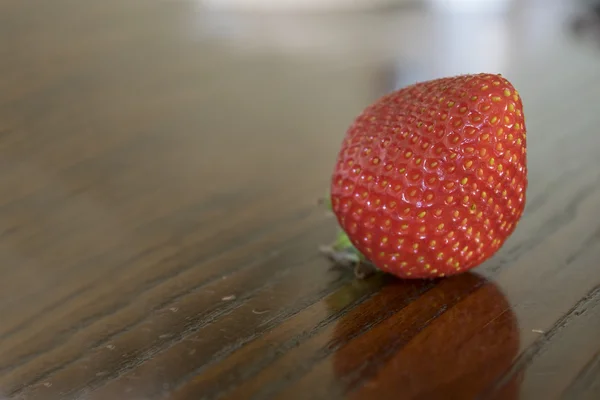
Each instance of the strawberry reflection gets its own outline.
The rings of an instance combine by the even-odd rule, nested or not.
[[[474,399],[492,385],[508,370],[519,351],[519,328],[517,320],[505,296],[495,284],[476,274],[469,273],[439,281],[430,289],[385,320],[354,339],[347,337],[352,321],[340,320],[333,341],[345,343],[334,356],[334,368],[340,389],[349,395],[345,398],[354,399],[388,398],[395,399]],[[520,376],[505,383],[493,397],[505,400],[518,398]],[[404,301],[387,288],[381,292],[390,298],[388,303],[383,299],[375,300],[386,307],[394,308],[394,302]]]

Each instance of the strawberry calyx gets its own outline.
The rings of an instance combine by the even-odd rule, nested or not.
[[[325,246],[321,246],[320,251],[333,262],[334,266],[345,267],[353,267],[354,275],[360,279],[365,279],[374,274],[377,270],[357,248],[352,243],[349,237],[340,226],[336,239],[332,244]],[[326,208],[331,212],[332,208],[331,197],[327,194],[324,198],[319,199],[319,204],[324,204]]]
[[[333,211],[332,202],[329,193],[325,193],[327,194],[323,197],[318,199],[318,204],[323,205],[327,211]]]
[[[364,256],[360,253],[352,243],[348,235],[344,231],[340,229],[338,233],[335,241],[333,245],[332,245],[335,250],[340,251],[345,251],[350,252],[356,254],[359,258],[365,260]]]

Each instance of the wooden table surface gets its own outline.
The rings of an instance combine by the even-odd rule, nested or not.
[[[0,9],[0,398],[45,400],[246,399],[599,399],[600,391],[600,51],[570,36],[558,1],[525,3],[503,17],[451,16],[415,9],[380,14],[309,17],[250,17],[209,14],[193,1],[126,0],[82,1],[3,0]],[[499,253],[472,273],[438,281],[403,281],[380,275],[358,282],[349,271],[334,269],[317,248],[333,239],[337,225],[315,202],[326,191],[340,140],[353,117],[379,95],[415,81],[459,72],[501,72],[521,91],[528,121],[529,202],[520,225]]]

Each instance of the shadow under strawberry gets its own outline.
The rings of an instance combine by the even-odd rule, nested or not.
[[[413,289],[422,291],[426,281],[397,281],[400,286],[387,291],[385,286],[380,293],[363,304],[363,310],[370,310],[370,314],[358,320],[352,312],[338,321],[332,342],[345,344],[334,355],[333,367],[337,380],[335,390],[349,399],[473,399],[496,385],[495,391],[485,398],[508,400],[517,398],[523,373],[518,373],[501,386],[497,384],[511,366],[520,349],[520,332],[517,319],[502,291],[493,283],[478,275],[469,272],[462,275],[447,278],[435,284],[430,283],[431,288],[407,303],[405,295],[398,295],[402,290],[417,285]],[[384,310],[396,308],[396,312],[381,321]],[[355,336],[362,328],[363,334]]]

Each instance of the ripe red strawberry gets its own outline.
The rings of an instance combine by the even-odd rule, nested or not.
[[[478,266],[496,252],[514,230],[523,212],[527,185],[526,146],[526,130],[521,99],[512,84],[500,75],[480,74],[437,79],[412,85],[386,95],[365,109],[347,130],[332,177],[331,190],[332,209],[341,227],[357,250],[377,268],[402,278],[433,278],[457,274]]]

